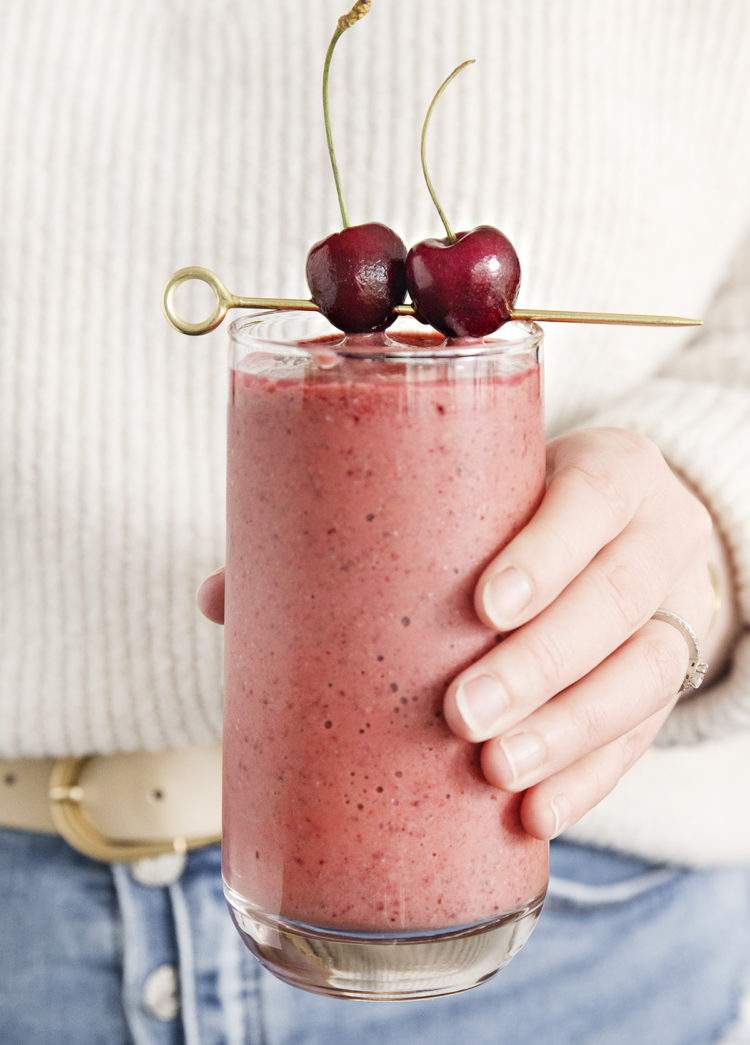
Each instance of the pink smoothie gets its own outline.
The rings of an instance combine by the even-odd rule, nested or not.
[[[493,646],[497,637],[478,622],[471,599],[481,569],[534,512],[543,491],[545,464],[540,368],[527,365],[508,374],[475,362],[452,374],[391,362],[385,368],[364,360],[343,360],[329,369],[297,362],[282,376],[259,357],[249,357],[232,373],[229,418],[224,825],[224,874],[229,887],[263,912],[324,927],[393,932],[470,924],[496,917],[542,893],[547,877],[547,847],[521,831],[517,798],[490,787],[479,772],[479,748],[453,737],[442,719],[444,689],[457,672]]]

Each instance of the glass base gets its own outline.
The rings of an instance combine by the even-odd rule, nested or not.
[[[465,991],[485,981],[510,961],[526,942],[541,912],[545,892],[525,904],[490,920],[470,925],[415,933],[387,934],[329,930],[260,913],[225,884],[225,893],[232,918],[246,946],[262,964],[283,981],[310,992],[343,998],[376,1001],[422,999]]]

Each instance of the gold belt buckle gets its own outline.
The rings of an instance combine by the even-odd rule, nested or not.
[[[193,838],[177,837],[151,841],[137,840],[124,842],[107,839],[86,816],[82,806],[84,791],[80,781],[82,770],[90,758],[60,758],[54,765],[50,776],[48,796],[52,818],[59,833],[71,846],[86,856],[101,862],[131,862],[170,853],[184,853],[191,849],[203,847],[218,842],[221,835],[212,835]]]

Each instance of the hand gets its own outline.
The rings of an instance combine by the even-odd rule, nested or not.
[[[711,555],[711,519],[706,509],[669,468],[655,445],[641,436],[617,429],[588,429],[557,438],[548,447],[548,486],[543,502],[531,521],[486,568],[476,588],[476,610],[484,623],[505,635],[502,642],[453,681],[445,696],[444,714],[454,734],[483,745],[480,763],[488,782],[511,792],[525,791],[520,811],[524,828],[536,838],[552,838],[601,800],[650,744],[675,702],[689,659],[686,640],[674,625],[650,619],[657,608],[671,609],[692,624],[704,651],[714,602],[707,565]]]
[[[731,599],[725,599],[723,617],[712,631],[712,644],[705,641],[713,613],[713,595],[706,563],[711,559],[729,576],[721,543],[714,537],[709,513],[669,468],[656,447],[644,438],[622,430],[588,429],[555,439],[548,446],[548,490],[534,518],[485,570],[476,588],[476,610],[486,625],[507,634],[500,645],[461,674],[449,687],[444,704],[445,719],[455,734],[470,741],[483,742],[482,767],[489,782],[508,791],[526,791],[520,808],[527,832],[542,839],[554,837],[604,797],[650,744],[675,702],[689,660],[685,639],[673,625],[650,619],[657,608],[672,609],[691,623],[710,661],[731,642],[734,626]],[[197,594],[199,608],[212,622],[224,624],[224,569],[205,579]],[[515,756],[515,772],[508,757]]]

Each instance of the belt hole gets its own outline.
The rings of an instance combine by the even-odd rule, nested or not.
[[[159,788],[154,788],[148,793],[148,797],[149,801],[154,803],[162,801],[164,798],[164,792]]]
[[[12,772],[7,772],[4,776],[3,781],[5,785],[11,787],[15,785],[17,781],[16,775]]]

